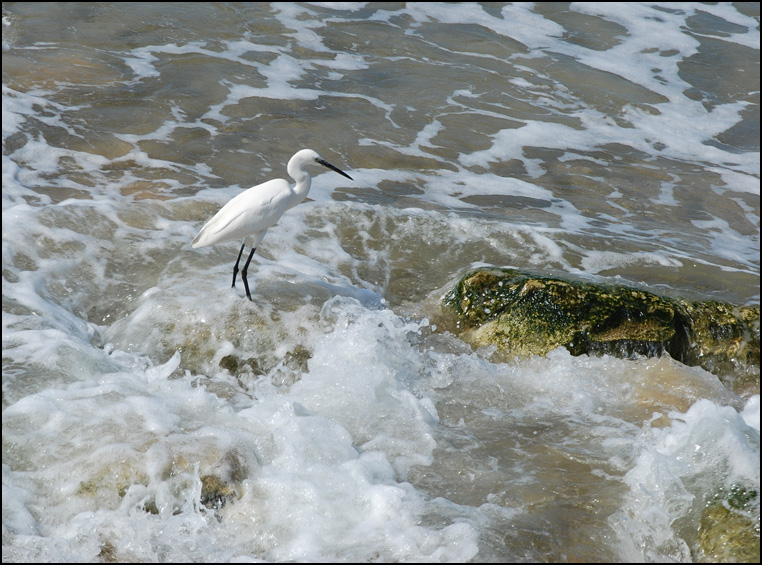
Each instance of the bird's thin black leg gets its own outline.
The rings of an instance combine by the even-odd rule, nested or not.
[[[243,243],[239,252],[239,254],[235,265],[233,271],[233,278],[232,287],[235,287],[235,283],[237,274],[239,270],[238,266],[244,249],[245,243]]]
[[[256,250],[256,248],[253,248],[246,262],[244,267],[241,272],[247,296],[251,302],[252,300],[249,289],[247,278],[247,273],[249,265]]]

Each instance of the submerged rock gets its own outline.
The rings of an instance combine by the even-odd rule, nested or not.
[[[740,308],[714,301],[692,302],[661,297],[643,290],[619,285],[583,283],[555,278],[535,276],[511,269],[486,268],[467,273],[445,297],[443,302],[456,314],[458,335],[475,347],[493,345],[502,353],[512,355],[543,355],[560,346],[567,348],[573,355],[590,354],[609,354],[625,358],[634,354],[652,356],[667,353],[675,359],[688,365],[701,367],[732,382],[725,382],[738,392],[747,394],[759,391],[759,307]]]
[[[218,510],[226,505],[227,501],[239,497],[237,490],[229,483],[215,475],[204,475],[201,479],[202,486],[200,502],[209,509]]]
[[[757,491],[735,485],[728,493],[720,492],[710,504],[702,511],[698,533],[698,561],[713,563],[760,563],[759,498]]]

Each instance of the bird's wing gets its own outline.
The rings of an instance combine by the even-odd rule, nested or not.
[[[291,192],[289,183],[283,179],[275,179],[249,189],[236,196],[231,200],[210,220],[203,227],[192,243],[194,247],[198,247],[222,242],[242,239],[266,229],[275,224],[287,207]]]

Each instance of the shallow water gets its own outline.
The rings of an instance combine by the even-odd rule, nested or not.
[[[466,270],[479,265],[505,266],[588,281],[625,283],[670,296],[759,305],[759,10],[757,4],[590,3],[481,4],[251,3],[4,3],[3,8],[3,561],[19,561],[688,561],[697,560],[700,513],[717,493],[739,484],[759,491],[759,395],[739,397],[714,375],[670,360],[573,357],[562,349],[540,358],[496,362],[487,351],[473,351],[447,331],[438,300]],[[270,229],[252,262],[253,303],[229,284],[238,244],[191,249],[190,241],[209,217],[244,188],[285,174],[285,162],[302,147],[310,147],[355,179],[316,170],[309,198]],[[205,498],[210,475],[226,485],[216,503]],[[750,517],[759,524],[758,497]]]

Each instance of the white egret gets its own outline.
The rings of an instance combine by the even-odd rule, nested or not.
[[[250,188],[233,198],[214,215],[202,228],[192,242],[194,248],[241,239],[242,243],[233,271],[233,288],[235,284],[239,264],[247,239],[251,237],[251,251],[241,273],[247,296],[252,301],[247,280],[247,271],[255,251],[269,228],[275,225],[284,212],[302,202],[308,194],[311,184],[311,178],[305,167],[313,163],[318,163],[352,180],[349,175],[323,159],[314,150],[304,149],[297,152],[287,163],[287,172],[297,183],[292,187],[286,179],[274,179]]]

